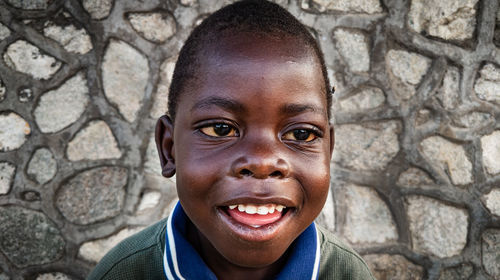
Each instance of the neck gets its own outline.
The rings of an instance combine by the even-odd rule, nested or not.
[[[188,241],[190,242],[200,255],[207,265],[217,277],[217,279],[223,280],[230,279],[273,279],[281,270],[285,264],[288,256],[287,252],[275,262],[267,266],[255,268],[253,267],[244,267],[234,264],[229,261],[216,250],[205,236],[189,221],[187,236]]]

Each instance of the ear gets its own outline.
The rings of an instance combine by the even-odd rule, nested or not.
[[[335,139],[334,127],[333,124],[330,123],[330,157],[331,159],[332,155],[334,149]]]
[[[162,175],[165,177],[171,177],[175,174],[176,170],[175,163],[175,157],[173,147],[174,147],[173,136],[174,129],[173,124],[171,120],[168,116],[164,115],[159,118],[156,125],[155,134],[155,140],[159,156],[162,169]]]

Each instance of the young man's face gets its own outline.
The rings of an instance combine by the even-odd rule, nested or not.
[[[178,104],[176,118],[173,128],[173,137],[162,137],[163,155],[175,162],[177,189],[181,205],[199,232],[203,254],[218,255],[233,264],[245,267],[264,267],[276,262],[304,229],[310,225],[323,207],[329,188],[329,166],[333,142],[333,131],[329,124],[322,72],[313,52],[296,39],[261,37],[246,33],[225,37],[208,49],[208,55],[202,59],[197,79],[183,92]]]

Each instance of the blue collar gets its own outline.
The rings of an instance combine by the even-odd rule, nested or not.
[[[186,215],[179,202],[168,218],[165,239],[165,247],[163,259],[164,272],[168,280],[178,280],[204,279],[217,280],[216,276],[207,266],[200,256],[192,246],[185,238],[186,234],[188,217]],[[319,242],[315,225],[313,222],[292,244],[289,258],[285,266],[275,279],[279,280],[292,279],[307,279],[316,280],[318,275],[320,255]]]

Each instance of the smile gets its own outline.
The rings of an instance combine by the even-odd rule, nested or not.
[[[286,207],[282,205],[270,204],[263,205],[249,204],[239,204],[237,205],[230,205],[227,210],[228,214],[234,219],[238,222],[257,228],[267,224],[270,224],[277,221],[282,217],[283,211]]]

